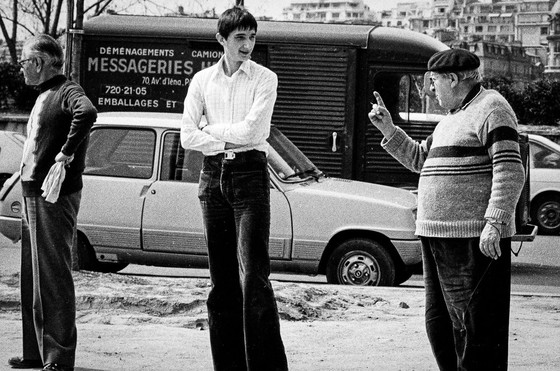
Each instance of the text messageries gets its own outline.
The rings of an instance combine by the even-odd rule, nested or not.
[[[182,112],[182,104],[191,80],[195,73],[218,62],[224,52],[218,43],[178,43],[160,43],[153,41],[138,40],[133,42],[111,39],[97,39],[84,41],[85,57],[81,72],[84,89],[100,111],[132,110]]]

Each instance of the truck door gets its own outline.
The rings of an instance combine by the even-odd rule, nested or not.
[[[350,178],[352,174],[352,145],[356,72],[356,50],[348,47],[317,45],[275,45],[269,47],[269,60],[268,67],[278,75],[278,95],[272,119],[272,123],[276,126],[324,172],[330,176]]]
[[[357,148],[361,155],[362,161],[360,168],[359,179],[370,182],[397,186],[416,187],[419,175],[411,172],[390,156],[380,145],[383,136],[369,121],[367,114],[371,108],[371,102],[375,103],[373,91],[379,92],[396,125],[402,128],[415,140],[423,140],[431,133],[444,112],[434,99],[427,97],[425,89],[429,89],[429,81],[425,77],[424,71],[411,72],[410,69],[401,69],[387,70],[376,67],[370,67],[368,75],[368,85],[367,89],[368,99],[365,118],[357,120],[364,125],[357,130],[364,135],[357,135]]]

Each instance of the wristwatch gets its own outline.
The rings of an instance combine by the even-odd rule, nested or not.
[[[486,218],[487,224],[489,224],[495,228],[501,235],[503,227],[507,224],[494,218]]]

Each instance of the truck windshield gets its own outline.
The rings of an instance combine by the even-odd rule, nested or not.
[[[268,140],[270,145],[268,161],[272,169],[278,176],[281,180],[296,181],[312,177],[317,179],[323,176],[323,174],[289,139],[279,131],[276,127],[272,126]]]

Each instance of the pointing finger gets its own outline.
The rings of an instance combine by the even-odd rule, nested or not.
[[[384,104],[383,100],[380,95],[377,91],[374,91],[373,93],[376,99],[378,105],[384,108],[386,108],[385,104]]]

